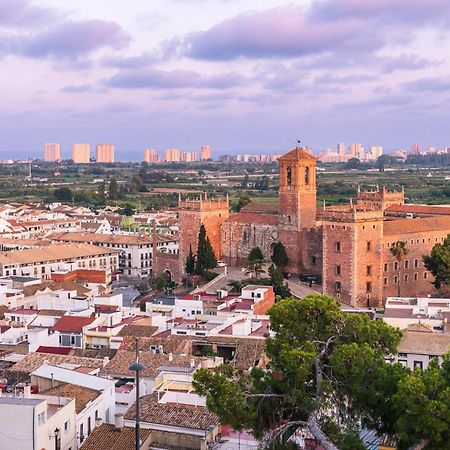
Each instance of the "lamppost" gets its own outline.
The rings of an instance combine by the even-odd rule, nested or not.
[[[140,339],[136,338],[136,361],[130,365],[129,370],[135,372],[136,396],[136,412],[135,435],[135,450],[140,450],[140,422],[139,393],[139,384],[140,380],[139,376],[139,372],[143,370],[144,366],[139,362],[139,340]]]

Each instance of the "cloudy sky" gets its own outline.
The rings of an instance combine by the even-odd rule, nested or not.
[[[317,151],[340,142],[361,142],[365,145],[383,145],[386,149],[409,148],[413,142],[440,147],[450,146],[450,38],[450,0],[318,0],[312,1],[246,0],[0,0],[0,158],[19,156],[41,156],[43,142],[61,142],[64,156],[68,158],[72,142],[113,142],[119,159],[140,160],[144,148],[196,150],[203,144],[210,144],[215,154],[244,152],[255,153],[283,152],[294,146],[298,137]]]

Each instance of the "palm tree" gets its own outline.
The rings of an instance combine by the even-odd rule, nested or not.
[[[398,264],[398,297],[400,297],[401,290],[400,287],[400,279],[401,267],[401,263],[409,252],[409,250],[405,241],[395,241],[390,248],[390,251],[392,255],[396,260]]]
[[[239,294],[244,286],[244,283],[240,280],[231,280],[226,284],[231,287],[233,291]]]

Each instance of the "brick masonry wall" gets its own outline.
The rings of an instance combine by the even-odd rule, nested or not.
[[[205,225],[206,231],[217,258],[221,259],[221,225],[229,216],[229,210],[228,201],[210,201],[206,200],[201,202],[199,201],[179,202],[179,218],[180,234],[179,255],[180,273],[184,273],[184,267],[189,250],[191,245],[194,253],[196,253],[198,245],[198,236],[201,224]]]
[[[401,296],[415,297],[416,296],[425,296],[433,290],[432,281],[434,280],[432,274],[427,271],[423,264],[423,256],[429,254],[435,244],[443,242],[450,230],[435,231],[420,233],[410,233],[390,235],[383,238],[383,246],[382,251],[383,255],[382,278],[383,297],[398,296],[398,283],[399,272],[395,268],[396,259],[391,255],[390,248],[395,241],[405,241],[409,250],[408,254],[400,265],[400,292]]]

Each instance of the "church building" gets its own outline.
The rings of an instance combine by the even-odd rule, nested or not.
[[[380,307],[387,296],[397,296],[399,287],[402,296],[416,296],[427,295],[432,289],[432,276],[423,265],[422,257],[430,252],[435,243],[441,243],[450,232],[450,208],[439,208],[420,205],[404,205],[404,191],[390,192],[384,188],[371,191],[357,191],[357,202],[344,205],[318,207],[316,197],[316,159],[306,148],[296,148],[279,158],[279,203],[274,205],[250,203],[235,214],[229,214],[229,200],[210,200],[201,197],[193,200],[179,200],[180,229],[180,267],[183,268],[190,245],[195,252],[200,224],[204,223],[217,257],[232,266],[242,266],[252,248],[259,246],[265,257],[270,260],[275,243],[282,242],[290,259],[286,271],[294,275],[303,274],[315,275],[321,280],[323,293],[333,296],[343,303],[357,307]],[[399,240],[407,242],[408,254],[402,261],[395,260],[390,251],[392,244]],[[402,215],[401,210],[407,206],[408,214]]]

